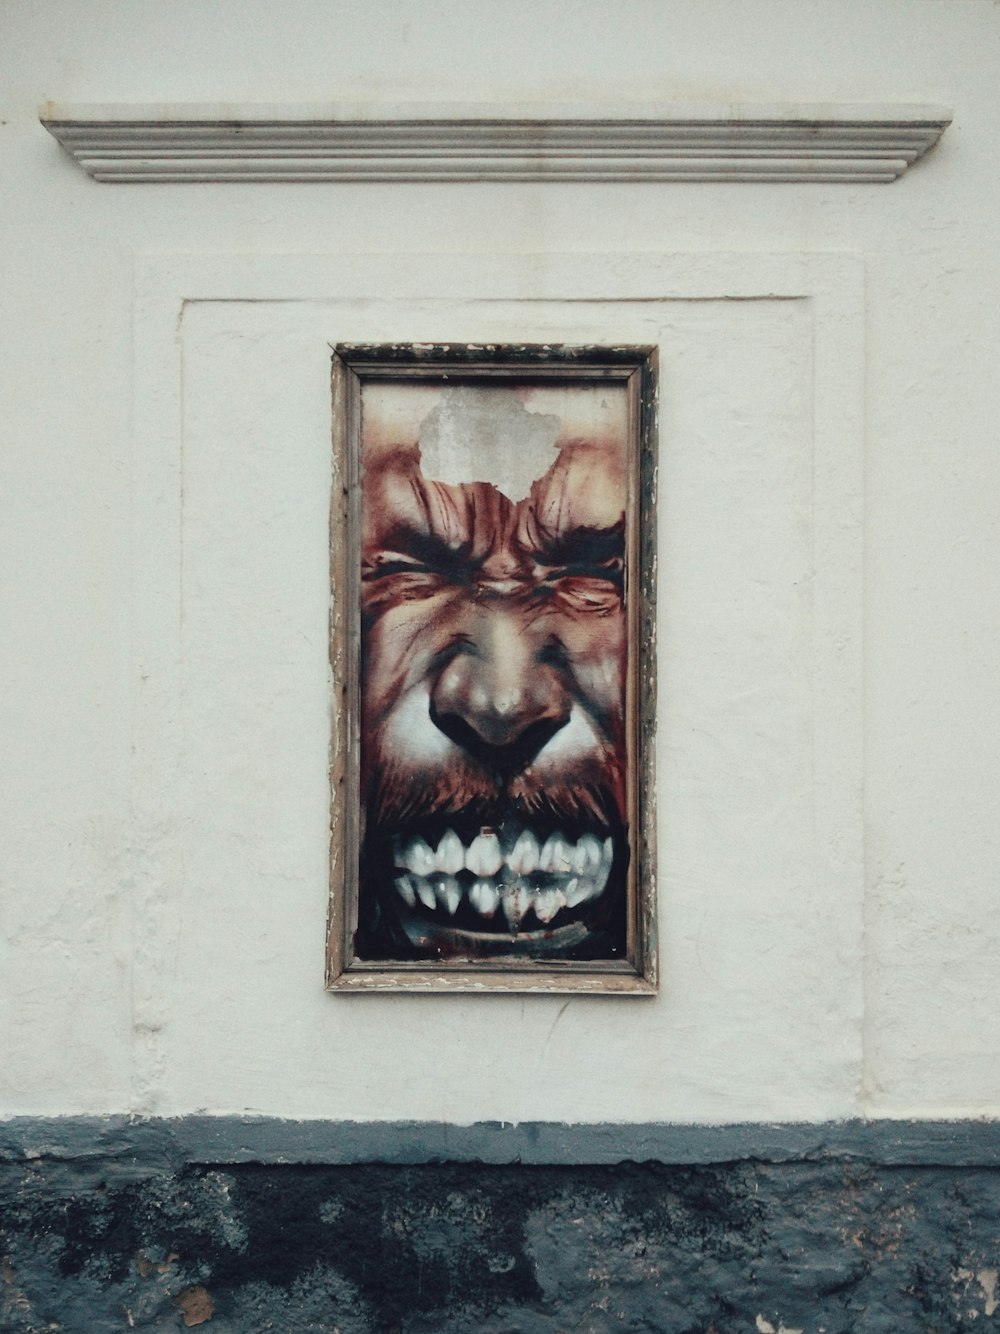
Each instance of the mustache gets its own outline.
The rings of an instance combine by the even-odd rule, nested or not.
[[[497,826],[518,815],[542,824],[612,827],[620,823],[619,804],[614,795],[622,775],[606,771],[572,776],[571,781],[556,783],[533,779],[530,773],[521,774],[501,786],[466,766],[456,764],[434,771],[414,771],[411,767],[388,764],[379,771],[370,784],[366,803],[369,826],[395,828],[417,823],[460,822],[475,826]]]

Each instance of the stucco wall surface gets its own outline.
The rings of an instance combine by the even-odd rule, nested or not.
[[[4,589],[0,873],[0,1115],[203,1110],[355,1119],[802,1120],[856,1116],[992,1116],[1000,1112],[997,874],[1000,723],[996,694],[1000,621],[994,571],[1000,494],[997,261],[1000,10],[988,0],[885,0],[881,3],[481,3],[76,3],[7,1],[0,8],[0,221],[4,272],[0,556]],[[323,535],[328,481],[327,343],[342,337],[558,337],[658,340],[663,348],[659,760],[663,991],[654,1001],[326,996],[322,991],[328,696]],[[893,185],[99,186],[81,173],[37,123],[43,102],[318,102],[328,100],[609,101],[945,103],[956,117],[939,146]],[[793,1315],[762,1305],[774,1328]]]

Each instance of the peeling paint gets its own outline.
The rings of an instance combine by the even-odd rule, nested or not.
[[[791,1329],[780,1323],[777,1327],[761,1315],[757,1315],[755,1325],[760,1334],[804,1334],[803,1329],[799,1328]]]
[[[997,1294],[998,1272],[996,1268],[984,1268],[977,1271],[976,1278],[982,1289],[985,1298],[984,1313],[988,1317],[993,1315],[998,1307]]]

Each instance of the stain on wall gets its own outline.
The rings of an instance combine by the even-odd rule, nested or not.
[[[220,1334],[432,1334],[552,1334],[654,1331],[658,1334],[894,1334],[991,1329],[996,1318],[1000,1230],[1000,1170],[993,1167],[892,1167],[847,1162],[730,1164],[695,1166],[625,1163],[616,1166],[356,1165],[154,1165],[105,1160],[68,1162],[42,1159],[0,1164],[0,1329],[6,1334],[207,1328]]]

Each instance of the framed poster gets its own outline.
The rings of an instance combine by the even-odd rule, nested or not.
[[[331,542],[334,707],[328,984],[334,990],[554,991],[649,994],[656,990],[653,803],[656,353],[650,346],[338,345],[333,357],[334,471]]]

